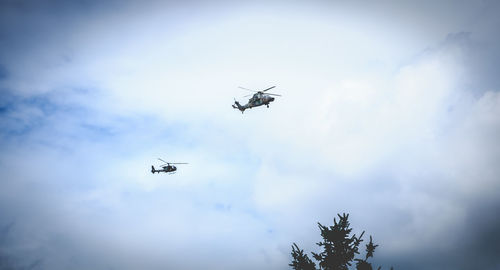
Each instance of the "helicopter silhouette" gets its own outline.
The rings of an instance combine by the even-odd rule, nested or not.
[[[276,87],[277,86],[273,86],[261,91],[257,91],[249,89],[242,87],[238,87],[240,88],[249,91],[255,92],[255,94],[246,95],[245,97],[252,95],[247,104],[243,105],[242,105],[237,101],[235,99],[235,103],[232,107],[241,111],[242,113],[247,109],[260,106],[265,105],[269,108],[269,103],[274,101],[276,99],[275,98],[271,96],[281,96],[281,95],[269,93],[264,93],[267,91]]]
[[[167,162],[159,158],[157,159],[165,163],[159,166],[163,168],[161,169],[156,170],[152,164],[151,172],[154,173],[152,174],[163,172],[171,174],[175,173],[177,169],[176,166],[170,164],[189,164],[187,163],[177,163]]]

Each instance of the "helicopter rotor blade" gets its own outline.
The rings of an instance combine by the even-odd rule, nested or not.
[[[253,96],[255,94],[251,94],[243,96],[244,97]]]
[[[257,92],[259,92],[254,90],[253,90],[238,86],[238,88],[243,89],[248,91]]]
[[[282,95],[270,93],[267,93],[267,95],[277,96],[281,96]]]
[[[276,87],[277,86],[273,86],[268,88],[264,90],[261,91],[263,92],[267,91]]]
[[[159,158],[157,159],[169,165],[172,164],[189,164],[187,163],[176,163],[164,161],[163,159]]]

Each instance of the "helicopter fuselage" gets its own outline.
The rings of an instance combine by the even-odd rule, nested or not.
[[[248,102],[245,106],[249,106],[249,108],[264,105],[269,105],[270,102],[274,101],[275,98],[269,95],[261,93],[257,93],[251,98],[250,98]]]
[[[161,165],[162,169],[155,169],[153,165],[151,171],[154,175],[154,173],[158,173],[163,172],[167,173],[172,172],[174,172],[178,169],[175,166],[171,165],[165,165],[167,166],[162,166]]]

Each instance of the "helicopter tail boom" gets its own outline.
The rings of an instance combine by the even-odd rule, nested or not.
[[[235,105],[232,105],[233,108],[238,109],[243,113],[245,111],[246,107],[242,106],[238,101],[235,101]]]

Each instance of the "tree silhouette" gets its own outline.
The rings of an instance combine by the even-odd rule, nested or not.
[[[372,241],[372,237],[370,235],[370,241],[366,246],[366,255],[364,260],[362,259],[355,259],[356,263],[356,269],[359,270],[372,270],[372,268],[371,264],[367,262],[368,258],[373,257],[373,255],[375,248],[379,245],[374,245]],[[380,268],[381,267],[377,268],[380,269]]]
[[[310,270],[316,270],[316,266],[315,263],[307,256],[308,255],[303,253],[303,249],[301,251],[295,243],[292,246],[292,252],[293,260],[291,264],[289,265],[293,267],[293,269]]]
[[[316,244],[322,248],[322,252],[318,253],[311,252],[314,259],[319,262],[319,269],[330,270],[348,270],[355,260],[357,270],[373,270],[372,266],[367,260],[372,257],[375,250],[378,245],[374,244],[370,235],[370,241],[366,246],[366,254],[364,259],[354,258],[359,252],[359,246],[363,240],[364,230],[358,238],[355,233],[351,236],[352,229],[348,220],[349,215],[344,213],[342,216],[338,214],[339,222],[334,217],[334,225],[328,227],[318,223],[323,240]],[[294,270],[316,270],[316,264],[293,242],[291,255],[293,259],[290,265]]]

